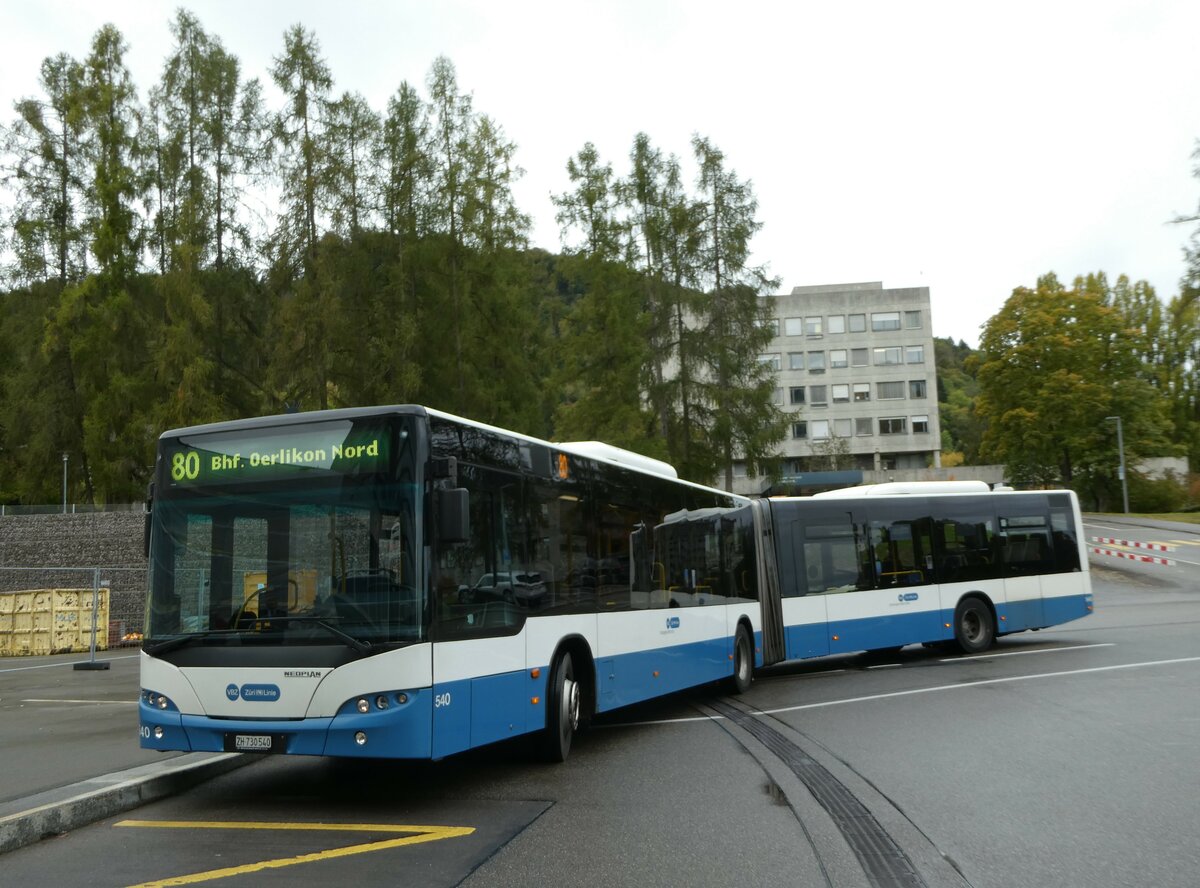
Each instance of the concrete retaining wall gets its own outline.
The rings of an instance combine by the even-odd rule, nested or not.
[[[7,515],[0,517],[0,592],[48,588],[90,588],[97,579],[112,590],[109,619],[125,622],[130,630],[141,628],[147,577],[143,548],[144,514],[140,512],[108,512],[83,514]]]

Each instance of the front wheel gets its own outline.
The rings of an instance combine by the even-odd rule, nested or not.
[[[728,683],[728,687],[731,693],[739,695],[748,691],[752,683],[754,659],[753,654],[753,646],[750,634],[744,625],[739,625],[735,638],[733,656],[734,669],[733,674]]]
[[[966,598],[959,602],[955,612],[954,623],[955,643],[961,652],[968,654],[977,654],[987,650],[991,645],[995,636],[995,623],[990,609],[985,602],[977,598]]]
[[[547,723],[541,738],[540,753],[544,760],[557,763],[564,762],[568,756],[574,735],[579,728],[581,709],[581,689],[574,676],[573,661],[570,652],[564,652],[557,659],[551,672],[547,696]]]

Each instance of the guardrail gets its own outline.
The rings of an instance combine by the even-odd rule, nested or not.
[[[1115,546],[1169,553],[1174,552],[1176,547],[1168,544],[1124,540],[1102,537],[1089,537],[1090,542],[1103,544],[1091,548],[1091,553],[1143,563],[1171,566],[1177,564],[1174,560],[1158,556],[1146,555],[1136,552],[1128,552],[1107,548],[1107,546]]]

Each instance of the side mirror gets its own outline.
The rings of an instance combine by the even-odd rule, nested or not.
[[[469,504],[469,491],[463,487],[437,490],[438,536],[442,544],[455,544],[468,542],[470,535]]]
[[[154,483],[152,482],[148,485],[147,492],[147,498],[145,502],[144,523],[144,556],[148,559],[150,551],[151,529],[152,510],[154,495]]]

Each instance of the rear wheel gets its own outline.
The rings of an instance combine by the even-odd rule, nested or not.
[[[986,651],[991,645],[995,636],[995,623],[990,608],[981,599],[972,597],[961,600],[956,608],[954,621],[955,643],[962,653],[974,654]]]
[[[753,654],[753,646],[750,634],[745,625],[739,625],[735,638],[733,656],[734,669],[733,674],[728,683],[729,690],[733,693],[739,695],[748,691],[752,683],[754,659]]]
[[[541,738],[540,749],[541,757],[548,762],[564,762],[568,757],[573,738],[580,725],[581,703],[581,688],[575,678],[572,658],[570,652],[563,652],[556,660],[551,672],[547,696],[547,723]]]

